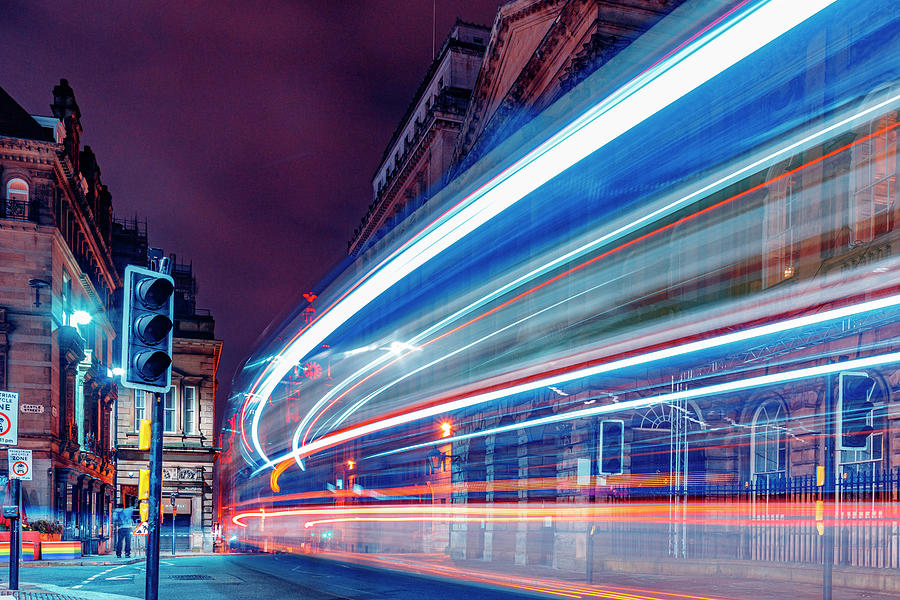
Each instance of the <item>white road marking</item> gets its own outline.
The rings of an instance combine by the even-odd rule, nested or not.
[[[127,566],[128,565],[119,565],[97,573],[89,577],[76,586],[73,586],[73,589],[81,588],[82,586],[92,582],[96,578],[102,575],[104,575],[114,570]]]

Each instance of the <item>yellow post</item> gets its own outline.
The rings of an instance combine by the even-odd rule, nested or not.
[[[149,450],[151,441],[151,421],[146,419],[141,419],[139,429],[139,450]]]
[[[139,475],[138,498],[141,500],[147,500],[149,497],[149,483],[150,473],[149,469],[142,469],[139,471]]]

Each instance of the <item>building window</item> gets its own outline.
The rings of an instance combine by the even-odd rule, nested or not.
[[[185,386],[183,393],[183,426],[184,434],[188,435],[192,435],[196,433],[195,417],[196,409],[196,396],[197,388],[193,386]]]
[[[7,199],[27,203],[29,196],[29,188],[27,182],[21,179],[16,178],[8,181],[7,186]]]
[[[29,190],[28,185],[23,179],[12,179],[7,182],[6,189],[6,201],[0,203],[0,216],[15,219],[29,219],[29,214],[28,208],[29,204]]]
[[[765,231],[764,252],[765,256],[764,275],[766,286],[770,286],[792,277],[796,269],[796,252],[799,241],[797,226],[800,222],[800,187],[797,174],[791,174],[779,178],[769,185],[767,202],[765,208]]]
[[[62,275],[62,287],[61,291],[62,311],[62,323],[65,327],[70,324],[70,317],[72,312],[72,308],[71,304],[72,300],[72,287],[71,278],[67,271],[63,268]]]
[[[785,430],[786,415],[781,403],[774,401],[765,402],[757,411],[753,423],[751,443],[751,458],[753,479],[758,482],[765,483],[786,477],[787,449]]]
[[[164,405],[164,433],[176,433],[176,409],[177,399],[176,388],[174,385],[165,396]]]
[[[140,390],[134,390],[134,431],[139,432],[141,420],[146,418],[146,398],[147,392]]]
[[[861,136],[870,136],[856,144],[853,148],[851,158],[852,169],[851,173],[852,189],[851,199],[852,241],[855,244],[867,243],[876,237],[893,229],[893,213],[894,197],[896,193],[897,152],[897,129],[891,127],[897,123],[897,112],[892,112],[872,122],[861,132]]]

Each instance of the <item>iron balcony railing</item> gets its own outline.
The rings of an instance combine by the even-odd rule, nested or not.
[[[36,222],[38,214],[37,206],[35,201],[30,201],[10,199],[0,199],[0,218]]]

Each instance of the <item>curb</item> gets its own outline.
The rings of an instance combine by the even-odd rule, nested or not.
[[[146,558],[131,558],[129,559],[103,560],[59,561],[43,561],[25,562],[20,565],[20,568],[33,568],[48,567],[71,566],[107,566],[128,565],[143,562]]]

